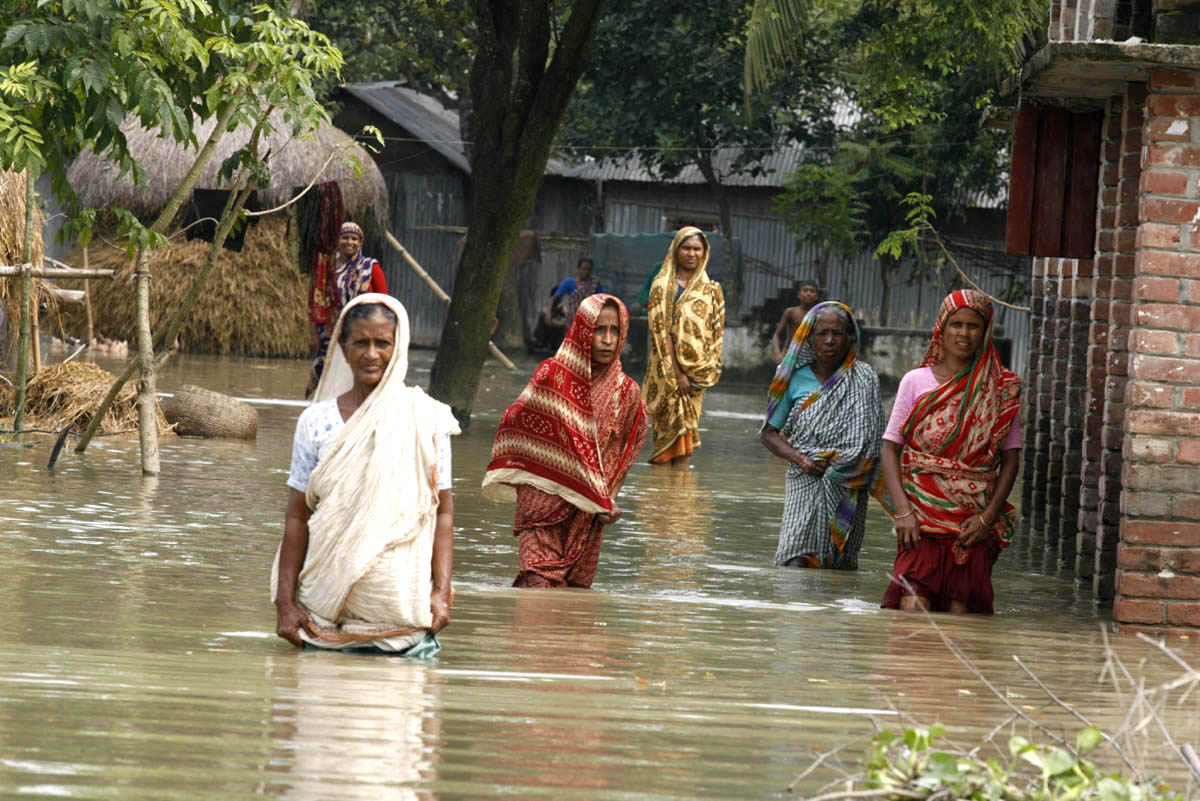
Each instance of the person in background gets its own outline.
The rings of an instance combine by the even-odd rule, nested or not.
[[[628,332],[628,311],[613,295],[597,294],[584,300],[556,355],[540,364],[523,392],[501,419],[483,485],[483,495],[490,500],[517,502],[513,532],[519,539],[520,566],[514,587],[591,587],[597,568],[604,527],[622,516],[615,499],[628,470],[644,444],[647,428],[646,410],[637,383],[622,371],[620,356]]]
[[[992,568],[999,554],[1011,541],[1016,514],[1007,499],[1017,476],[1022,438],[1019,417],[1021,387],[1019,376],[1003,367],[993,342],[993,307],[985,294],[971,289],[952,292],[942,303],[929,346],[921,366],[903,376],[883,439],[882,459],[884,483],[890,503],[884,505],[894,518],[897,548],[893,579],[883,598],[881,607],[959,613],[993,614]]]
[[[315,356],[304,398],[310,398],[319,383],[325,364],[332,326],[344,308],[355,298],[367,292],[387,294],[386,278],[378,261],[363,255],[362,250],[364,239],[363,229],[356,223],[349,221],[342,224],[336,253],[318,255],[318,265],[314,271],[309,300],[310,329]]]
[[[605,291],[598,279],[594,277],[594,261],[588,257],[581,257],[577,263],[577,274],[563,280],[556,288],[551,300],[552,310],[555,303],[561,304],[564,316],[565,324],[569,326],[583,300],[594,294],[601,293]]]
[[[863,543],[870,491],[876,476],[884,420],[877,375],[867,363],[857,360],[860,333],[849,308],[835,301],[814,305],[796,330],[791,345],[778,368],[768,395],[767,415],[759,439],[768,450],[788,462],[785,503],[775,561],[779,566],[852,570],[858,567],[858,553]]]
[[[820,301],[820,289],[816,283],[806,280],[798,282],[795,286],[798,305],[786,309],[772,337],[772,344],[777,364],[781,361],[793,337],[795,331],[805,317],[816,303]]]
[[[311,405],[299,416],[294,437],[285,528],[271,575],[271,593],[277,609],[277,635],[295,645],[335,649],[357,649],[419,657],[431,656],[441,649],[435,634],[448,624],[452,598],[453,532],[450,437],[460,429],[448,406],[427,396],[420,388],[404,384],[408,365],[409,325],[405,308],[391,296],[367,293],[349,302],[332,330],[335,345]]]
[[[701,229],[686,226],[677,232],[652,287],[647,308],[649,335],[649,355],[643,392],[654,430],[651,464],[688,467],[692,451],[700,445],[699,424],[704,392],[715,385],[720,378],[726,303],[720,285],[708,277],[706,269],[710,253],[709,244]]]

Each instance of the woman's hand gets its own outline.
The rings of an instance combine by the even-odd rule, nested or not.
[[[903,550],[910,550],[918,547],[921,535],[917,515],[910,509],[907,515],[896,517],[894,521],[894,527],[897,534],[898,546]]]
[[[617,521],[622,516],[622,511],[618,505],[614,503],[610,512],[597,513],[597,518],[601,523],[601,524],[606,526]]]
[[[675,370],[675,376],[677,387],[677,393],[683,397],[690,397],[691,391],[690,386],[690,382],[686,375],[676,365]]]
[[[797,453],[797,458],[792,461],[805,473],[816,478],[822,478],[829,466],[828,462],[824,460],[815,460],[805,454]]]
[[[300,635],[302,629],[314,638],[318,636],[310,619],[297,604],[293,604],[277,606],[277,635],[297,647],[303,647],[305,642]]]
[[[963,524],[958,539],[961,545],[966,548],[984,541],[990,533],[991,528],[990,524],[986,524],[984,518],[979,514],[973,514]]]
[[[452,591],[449,587],[439,590],[434,590],[431,594],[431,601],[432,623],[429,630],[436,635],[450,623],[450,609],[452,601]]]

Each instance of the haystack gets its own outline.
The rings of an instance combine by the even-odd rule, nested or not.
[[[26,181],[24,174],[5,171],[0,171],[0,265],[18,265],[22,263],[25,225],[25,209]],[[7,343],[9,348],[15,347],[19,331],[20,309],[20,278],[0,278],[0,304],[5,310],[6,331],[0,331],[0,365],[6,362],[7,353],[2,344]],[[34,220],[32,264],[41,265],[43,256],[42,217],[39,209],[34,209]],[[34,298],[47,294],[40,279],[34,278]]]
[[[93,412],[107,393],[116,377],[94,364],[84,362],[69,362],[45,367],[27,382],[27,427],[61,430],[68,426],[81,430],[90,422]],[[102,421],[98,431],[102,434],[132,431],[138,429],[138,418],[136,405],[136,384],[130,381],[124,387]],[[2,404],[5,414],[11,413],[13,404],[13,391],[6,385],[0,385],[3,389]],[[171,430],[160,407],[156,403],[159,432]]]
[[[287,242],[287,218],[275,214],[248,228],[242,252],[222,250],[196,304],[192,308],[179,336],[181,352],[287,357],[307,355],[309,348],[309,326],[307,318],[308,276],[302,276],[290,260]],[[115,281],[90,281],[96,333],[115,339],[135,342],[135,303],[131,261],[124,250],[93,244],[89,251],[90,267],[116,270]],[[206,257],[211,244],[200,240],[186,241],[181,238],[151,256],[151,325],[155,330],[176,308]],[[68,334],[83,338],[86,330],[85,312],[80,307],[64,307],[63,316]],[[71,264],[82,264],[81,253],[71,255]],[[82,282],[63,281],[60,285],[82,288]]]
[[[294,137],[280,110],[270,116],[275,132],[260,143],[259,154],[269,154],[270,186],[257,192],[262,207],[275,208],[291,199],[296,188],[307,186],[333,151],[343,148],[317,180],[338,182],[348,218],[361,222],[369,236],[386,225],[388,197],[384,177],[368,152],[344,132],[328,124],[303,137]],[[159,214],[193,163],[197,150],[160,137],[145,129],[131,115],[122,125],[133,159],[145,171],[146,183],[136,186],[132,174],[121,175],[118,167],[89,151],[77,158],[67,174],[84,207],[100,208],[113,206],[128,210],[144,220]],[[244,126],[226,134],[196,183],[195,189],[226,190],[230,187],[219,179],[221,164],[250,140],[251,128]],[[198,142],[205,142],[216,121],[211,119],[194,130]],[[356,178],[354,166],[345,162],[345,156],[357,160],[363,170]]]

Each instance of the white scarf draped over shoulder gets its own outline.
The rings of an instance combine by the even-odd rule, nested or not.
[[[322,636],[313,638],[302,632],[305,640],[329,649],[372,644],[388,650],[402,650],[422,640],[431,624],[432,554],[438,507],[437,444],[441,436],[460,433],[449,407],[404,382],[408,365],[409,325],[405,308],[391,296],[367,292],[346,305],[332,333],[328,362],[312,402],[335,399],[353,387],[353,377],[338,342],[347,311],[361,304],[382,304],[397,315],[394,353],[380,381],[331,442],[311,476],[305,497],[310,510],[308,551],[298,578],[297,600]],[[272,598],[277,590],[279,556],[277,552],[271,580]]]

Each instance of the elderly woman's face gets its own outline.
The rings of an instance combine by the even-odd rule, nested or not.
[[[818,361],[828,364],[841,363],[845,358],[851,346],[851,338],[844,319],[838,314],[829,313],[819,316],[810,335],[810,340]]]
[[[395,324],[380,314],[364,319],[353,321],[350,334],[342,347],[347,363],[351,370],[356,384],[371,389],[380,382],[393,354],[395,343]]]

